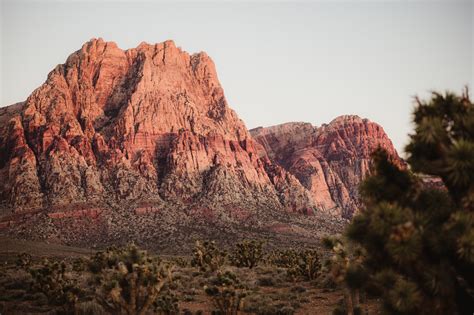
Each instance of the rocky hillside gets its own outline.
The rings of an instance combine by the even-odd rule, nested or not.
[[[369,154],[380,143],[396,156],[394,149],[380,126],[355,117],[340,117],[326,126],[316,128],[308,124],[295,123],[253,130],[251,134],[227,103],[212,60],[203,52],[190,55],[179,48],[171,41],[153,45],[143,43],[134,49],[122,50],[115,43],[93,38],[49,73],[46,82],[32,93],[26,101],[0,109],[0,231],[30,238],[46,238],[76,244],[100,239],[106,242],[134,239],[143,240],[156,238],[164,234],[158,227],[176,233],[176,224],[191,226],[200,220],[205,223],[225,222],[224,229],[229,232],[228,223],[282,231],[307,231],[299,235],[311,235],[305,227],[289,228],[288,214],[305,214],[317,221],[318,215],[333,218],[350,215],[358,208],[356,186],[367,172]]]
[[[202,206],[218,203],[222,205],[239,204],[243,201],[246,206],[264,202],[278,208],[294,211],[311,211],[311,203],[304,189],[295,178],[276,165],[272,164],[256,142],[252,140],[244,124],[228,106],[211,60],[205,53],[190,55],[179,48],[171,41],[155,45],[143,44],[134,49],[123,51],[113,43],[97,39],[87,43],[49,74],[46,82],[31,94],[24,103],[2,109],[1,150],[0,165],[3,179],[0,188],[4,212],[16,212],[38,207],[56,207],[73,203],[133,200],[181,203],[187,205],[197,202]]]
[[[395,161],[403,168],[404,163],[399,157],[390,140],[381,126],[368,120],[355,116],[340,116],[329,123],[317,128],[308,123],[288,123],[266,128],[257,128],[250,131],[253,137],[262,144],[270,157],[289,172],[297,177],[300,182],[310,193],[318,208],[325,212],[331,213],[337,216],[350,217],[361,207],[358,197],[358,187],[361,181],[370,172],[370,155],[376,148],[381,147],[388,151]]]

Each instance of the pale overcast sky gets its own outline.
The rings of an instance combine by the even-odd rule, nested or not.
[[[245,122],[248,128],[272,125],[290,121],[305,121],[319,125],[343,114],[355,114],[380,122],[399,150],[403,148],[411,129],[410,116],[413,106],[412,98],[416,95],[426,96],[429,90],[451,90],[459,93],[465,84],[473,88],[473,36],[474,1],[355,1],[277,2],[241,3],[232,1],[209,3],[176,3],[92,1],[39,1],[3,0],[1,7],[1,106],[25,100],[32,91],[45,81],[47,73],[90,38],[101,37],[108,41],[114,41],[123,49],[134,47],[143,41],[154,43],[172,39],[187,52],[206,51],[213,59],[230,105]]]

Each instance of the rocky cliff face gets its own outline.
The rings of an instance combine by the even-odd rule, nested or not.
[[[143,43],[136,48],[124,51],[111,42],[95,39],[87,43],[49,74],[45,83],[33,92],[25,102],[1,109],[0,170],[3,180],[0,184],[1,205],[4,213],[28,211],[38,208],[55,208],[76,203],[119,203],[123,200],[149,201],[160,204],[170,203],[184,207],[239,208],[255,209],[263,203],[277,210],[313,212],[313,205],[311,199],[299,181],[279,166],[272,164],[265,152],[251,137],[243,123],[228,106],[212,60],[204,53],[191,55],[183,51],[170,41],[154,45]]]
[[[308,123],[288,123],[266,128],[257,128],[250,131],[255,140],[261,143],[270,157],[289,172],[297,177],[300,182],[310,193],[318,208],[338,216],[351,217],[360,207],[358,196],[358,185],[367,175],[370,170],[370,154],[379,147],[386,149],[391,157],[403,168],[404,163],[399,157],[392,144],[381,126],[368,120],[355,116],[340,116],[329,123],[318,128]]]
[[[50,72],[45,83],[33,92],[26,101],[0,109],[0,232],[27,238],[45,238],[71,244],[90,245],[92,241],[101,244],[131,241],[155,243],[166,235],[176,243],[176,237],[199,235],[213,232],[236,235],[235,226],[248,229],[244,234],[288,231],[305,240],[322,231],[333,231],[341,216],[349,217],[358,208],[357,185],[368,171],[370,152],[380,144],[396,156],[394,149],[380,126],[353,116],[341,117],[319,128],[303,123],[292,123],[249,131],[227,103],[212,60],[204,53],[190,55],[179,48],[171,41],[153,45],[142,43],[137,48],[122,50],[113,43],[94,38]],[[293,213],[309,215],[304,221]]]

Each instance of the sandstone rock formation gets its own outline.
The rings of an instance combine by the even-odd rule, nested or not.
[[[4,213],[26,211],[33,208],[56,208],[73,203],[105,203],[133,200],[179,204],[187,207],[197,203],[201,206],[256,209],[261,203],[277,210],[312,212],[314,207],[305,189],[292,175],[270,161],[265,152],[251,137],[243,123],[228,106],[213,63],[205,53],[190,55],[179,48],[171,41],[153,45],[142,43],[136,48],[123,51],[115,43],[93,38],[51,72],[44,84],[33,92],[25,102],[1,109],[0,167],[3,180],[0,184],[1,205]]]
[[[318,128],[308,123],[288,123],[266,128],[257,128],[250,131],[254,138],[262,144],[269,156],[290,173],[296,176],[300,182],[310,193],[320,210],[339,216],[350,217],[361,207],[358,197],[358,185],[367,175],[370,170],[370,154],[379,147],[384,148],[401,167],[405,164],[399,157],[388,137],[381,126],[366,119],[350,115],[338,117],[329,123]]]
[[[91,240],[107,243],[129,240],[154,240],[176,232],[179,226],[198,228],[199,224],[213,223],[212,228],[231,233],[230,223],[246,226],[255,234],[258,229],[298,231],[303,239],[325,229],[320,222],[330,225],[341,217],[349,217],[358,209],[357,185],[368,171],[370,152],[380,144],[398,158],[389,140],[380,126],[353,116],[340,117],[319,129],[304,123],[292,123],[249,131],[227,103],[212,60],[203,52],[191,55],[181,50],[172,41],[151,45],[144,42],[134,49],[122,50],[115,43],[93,38],[49,73],[46,82],[34,91],[26,101],[0,109],[0,230],[22,237],[56,239],[60,242],[90,245]],[[312,216],[304,222],[290,215],[294,213]],[[201,232],[206,233],[211,230],[202,228]]]

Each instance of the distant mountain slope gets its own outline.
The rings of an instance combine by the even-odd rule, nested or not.
[[[304,189],[295,178],[270,162],[266,155],[251,138],[244,124],[228,106],[211,59],[204,53],[189,55],[169,41],[157,45],[141,44],[137,48],[123,51],[113,43],[97,39],[87,43],[49,74],[46,82],[32,93],[23,105],[12,108],[2,125],[0,146],[2,153],[0,166],[4,180],[0,187],[4,212],[64,205],[80,202],[116,202],[122,200],[152,201],[156,203],[170,202],[188,205],[198,202],[200,207],[217,203],[221,206],[233,206],[242,202],[249,208],[263,202],[278,210],[305,211],[312,205]]]
[[[370,154],[379,147],[385,148],[400,166],[404,165],[382,127],[366,119],[350,115],[338,117],[329,123],[318,128],[308,123],[288,123],[266,128],[256,128],[249,131],[253,137],[262,144],[270,157],[289,172],[297,177],[304,187],[308,189],[318,208],[324,211],[345,217],[349,217],[361,207],[358,197],[358,186],[362,180],[368,174],[370,166]]]
[[[326,230],[333,231],[341,216],[349,217],[358,207],[356,192],[358,183],[368,170],[370,152],[380,143],[396,156],[395,150],[379,125],[351,116],[338,118],[326,126],[315,128],[309,124],[295,123],[252,131],[253,137],[227,103],[212,60],[203,52],[191,55],[181,50],[171,41],[153,45],[142,43],[136,48],[122,51],[115,43],[93,38],[50,72],[45,83],[35,90],[26,101],[0,109],[0,232],[27,238],[51,239],[70,244],[107,243],[130,240],[155,240],[167,233],[176,233],[177,225],[195,228],[202,234],[217,228],[233,234],[231,226],[294,234],[304,238]],[[304,222],[290,214],[303,214],[312,216]],[[212,227],[207,231],[203,226],[211,223]]]

